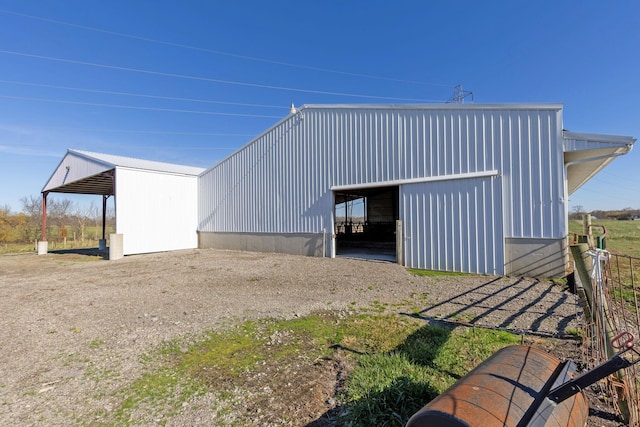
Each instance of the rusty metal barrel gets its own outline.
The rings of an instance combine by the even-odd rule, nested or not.
[[[494,427],[522,427],[526,426],[571,427],[585,427],[588,414],[588,404],[584,395],[580,392],[558,404],[554,404],[547,397],[550,390],[570,380],[576,368],[572,362],[562,362],[553,356],[539,349],[526,346],[516,345],[499,350],[444,392],[414,414],[408,422],[406,427]]]

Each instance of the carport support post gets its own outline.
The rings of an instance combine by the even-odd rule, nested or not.
[[[42,255],[47,254],[48,250],[48,245],[46,233],[46,209],[48,192],[43,192],[42,205],[42,224],[41,237],[41,241],[38,242],[37,247],[37,254]]]
[[[108,197],[107,195],[103,195],[102,212],[102,237],[99,241],[99,250],[106,250],[106,213],[107,201]]]
[[[108,196],[103,195],[102,217],[102,239],[106,239],[106,233],[105,235],[106,229],[106,218],[107,198]]]

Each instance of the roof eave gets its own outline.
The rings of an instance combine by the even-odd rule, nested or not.
[[[631,151],[636,139],[630,136],[596,134],[564,131],[563,138],[597,144],[600,145],[592,148],[567,150],[564,153],[567,184],[567,191],[569,195],[574,193],[596,175],[617,157],[623,156]]]

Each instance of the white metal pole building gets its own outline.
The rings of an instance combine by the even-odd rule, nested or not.
[[[397,252],[402,254],[401,263],[408,267],[461,272],[554,277],[564,275],[568,264],[568,196],[618,155],[628,152],[636,139],[628,137],[563,132],[562,104],[511,104],[505,105],[453,104],[445,105],[311,105],[301,107],[223,161],[202,173],[198,180],[198,223],[199,247],[281,252],[317,256],[334,256],[340,249],[340,236],[336,236],[336,204],[365,197],[365,233],[386,243],[395,230],[389,222],[400,221]]]

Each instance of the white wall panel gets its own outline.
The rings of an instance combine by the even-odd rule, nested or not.
[[[484,274],[504,274],[504,250],[501,183],[499,177],[486,177],[482,178],[460,179],[404,185],[400,186],[401,214],[404,230],[404,264],[416,268]]]
[[[97,161],[92,159],[88,159],[77,155],[69,151],[65,156],[54,172],[42,191],[47,191],[78,180],[89,177],[114,168],[114,166]]]
[[[123,233],[123,250],[125,255],[130,254],[197,248],[197,177],[184,175],[127,169],[118,167],[116,171],[116,233]]]

